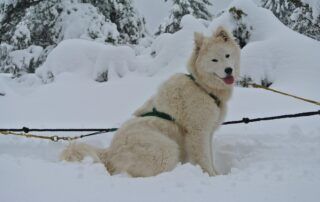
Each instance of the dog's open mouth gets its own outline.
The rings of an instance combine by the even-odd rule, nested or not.
[[[221,79],[227,84],[230,85],[234,83],[234,77],[230,75],[228,76],[227,76]]]

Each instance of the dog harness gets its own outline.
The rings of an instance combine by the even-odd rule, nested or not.
[[[139,116],[143,117],[148,116],[153,116],[157,117],[170,121],[175,121],[175,119],[170,115],[166,113],[157,111],[158,110],[154,107],[152,111],[150,112],[148,112]]]
[[[166,113],[158,111],[154,106],[153,111],[145,113],[139,116],[141,117],[152,116],[157,117],[170,121],[175,121],[174,117]],[[208,94],[215,102],[218,107],[220,107],[221,103],[221,100],[216,96],[214,94],[208,93]],[[195,80],[195,78],[190,74],[186,74],[196,85],[203,90],[204,90]]]
[[[215,95],[211,93],[208,93],[209,96],[213,99],[214,99],[215,102],[218,107],[220,107],[221,103],[221,100]],[[187,76],[193,81],[194,81],[195,84],[200,88],[207,93],[196,81],[194,77],[190,74],[186,74],[186,76]]]

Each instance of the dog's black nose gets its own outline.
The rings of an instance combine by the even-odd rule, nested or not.
[[[227,75],[231,75],[233,70],[231,67],[227,67],[225,70],[225,72]]]

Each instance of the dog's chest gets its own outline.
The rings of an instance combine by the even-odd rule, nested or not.
[[[184,126],[191,125],[195,127],[206,127],[211,128],[207,125],[211,125],[217,123],[221,116],[220,109],[215,99],[213,98],[193,81],[189,78],[184,75],[177,75],[169,80],[160,88],[159,92],[156,97],[155,102],[155,106],[158,110],[166,113],[172,115],[179,124]]]
[[[200,89],[195,88],[193,91],[192,95],[184,97],[186,105],[186,111],[184,112],[188,117],[192,119],[196,119],[205,123],[208,122],[208,123],[212,122],[216,119],[219,119],[220,115],[220,108],[217,104],[216,100],[212,98],[209,94]]]

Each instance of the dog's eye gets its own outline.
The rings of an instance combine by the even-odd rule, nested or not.
[[[231,56],[228,54],[226,54],[225,57],[228,58]]]
[[[212,62],[218,62],[218,60],[216,59],[212,59]]]

